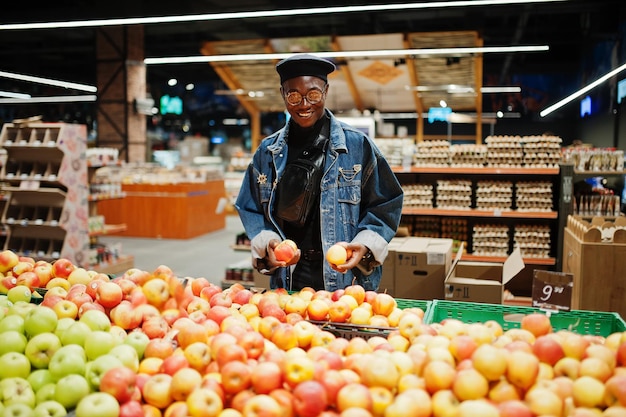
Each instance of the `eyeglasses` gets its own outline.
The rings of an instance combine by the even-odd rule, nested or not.
[[[303,96],[300,92],[296,91],[291,91],[286,94],[285,98],[288,104],[292,106],[296,106],[301,104],[305,97],[309,104],[316,104],[322,101],[324,96],[324,92],[318,89],[311,89]]]

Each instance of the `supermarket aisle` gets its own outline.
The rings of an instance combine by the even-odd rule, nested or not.
[[[244,231],[238,216],[234,215],[227,216],[225,229],[187,240],[159,239],[116,237],[106,237],[99,239],[104,243],[108,244],[121,243],[123,253],[135,256],[135,267],[150,271],[162,264],[170,267],[180,277],[204,277],[219,285],[224,276],[227,267],[233,265],[249,265],[250,253],[245,251],[234,251],[230,246],[236,242],[236,236]]]

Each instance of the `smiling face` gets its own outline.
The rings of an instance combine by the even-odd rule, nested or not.
[[[281,91],[285,104],[287,110],[295,123],[304,128],[312,127],[324,114],[326,94],[328,90],[328,85],[322,79],[312,76],[301,76],[286,80],[281,87]],[[306,97],[309,92],[316,90],[323,93],[320,101],[314,104],[310,103]],[[289,103],[286,97],[291,92],[298,92],[303,98],[299,104],[293,105]]]

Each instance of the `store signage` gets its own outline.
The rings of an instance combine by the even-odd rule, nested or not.
[[[430,124],[436,121],[440,121],[447,122],[449,117],[452,113],[452,109],[448,107],[430,107],[428,113],[428,120]]]
[[[535,307],[548,310],[567,311],[571,310],[573,281],[573,274],[567,273],[539,270],[534,271],[532,290],[532,306]]]

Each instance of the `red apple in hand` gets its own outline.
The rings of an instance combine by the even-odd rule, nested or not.
[[[274,253],[277,260],[283,262],[288,262],[294,257],[296,252],[298,248],[295,242],[289,239],[286,239],[279,243],[274,249]]]

